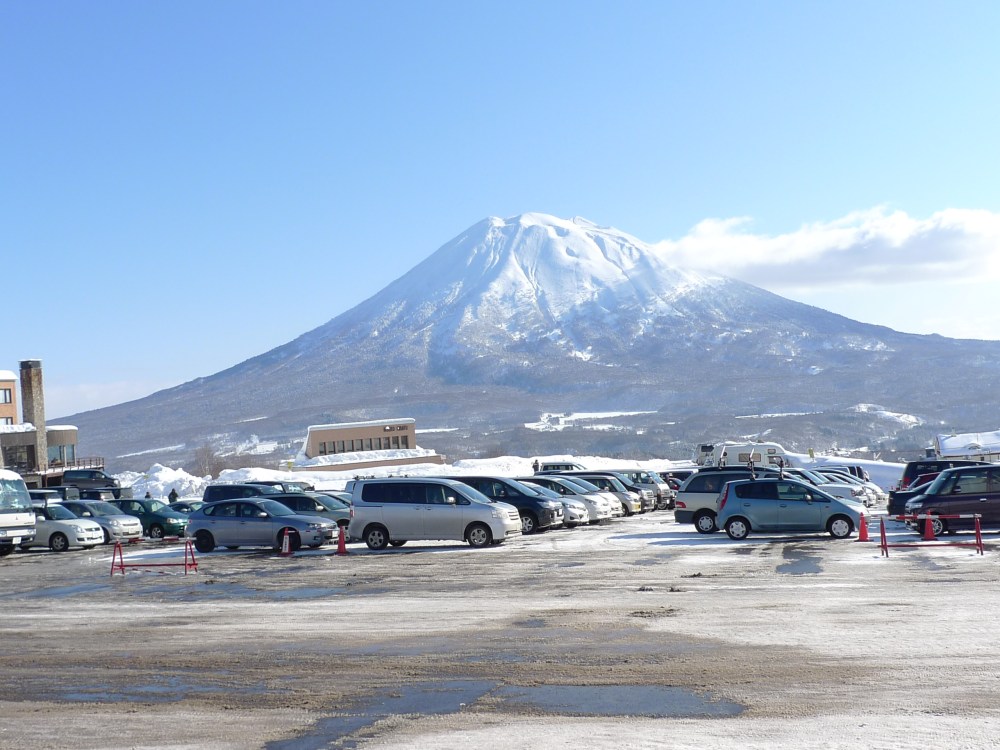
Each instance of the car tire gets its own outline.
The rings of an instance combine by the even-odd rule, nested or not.
[[[831,536],[838,539],[848,538],[853,531],[853,523],[847,516],[841,515],[835,515],[828,520],[827,525],[827,529]]]
[[[295,529],[287,528],[289,549],[291,552],[295,552],[301,549],[302,543],[299,533]],[[281,550],[283,546],[286,529],[284,528],[277,533],[275,549]]]
[[[215,548],[215,541],[211,533],[207,531],[198,531],[195,536],[194,542],[194,546],[197,551],[201,553],[211,553]]]
[[[634,511],[627,505],[624,502],[622,505],[625,517],[629,517],[633,515]]]
[[[106,529],[102,528],[104,539],[103,543],[106,545],[111,543],[112,540],[109,531]]]
[[[4,545],[0,547],[0,557],[6,556],[12,554],[14,551],[14,545]]]
[[[935,537],[939,537],[949,532],[947,520],[934,516],[929,521],[925,520],[924,524],[930,522],[933,533]]]
[[[749,535],[751,528],[749,522],[745,519],[741,517],[732,517],[726,523],[725,530],[728,536],[734,540],[743,540]]]
[[[95,545],[86,545],[82,547],[82,549],[87,550],[91,550],[95,548]]]
[[[715,514],[709,511],[700,511],[693,517],[693,523],[697,531],[704,534],[709,534],[718,531]]]
[[[400,547],[406,544],[407,540],[390,540],[389,544],[394,547]]]
[[[493,542],[493,536],[491,530],[486,524],[480,523],[473,523],[466,532],[466,538],[470,546],[476,548],[488,547]]]
[[[149,527],[148,534],[149,537],[155,539],[162,539],[164,536],[164,530],[162,526],[158,524],[154,524]]]
[[[310,544],[309,547],[311,549],[317,549],[321,547],[322,545],[322,543],[318,543],[320,544]]]
[[[68,539],[65,534],[57,532],[52,534],[49,540],[49,549],[55,552],[64,552],[68,550],[69,546]]]
[[[538,520],[531,514],[526,513],[521,515],[521,526],[522,534],[526,535],[538,532]]]
[[[385,549],[389,543],[389,535],[387,529],[380,525],[372,525],[365,529],[363,536],[365,542],[369,549],[376,551]]]

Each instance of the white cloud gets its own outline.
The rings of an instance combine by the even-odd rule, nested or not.
[[[657,247],[673,265],[717,272],[781,293],[806,293],[833,287],[868,287],[926,282],[997,282],[1000,278],[1000,214],[984,210],[946,209],[920,221],[901,211],[889,211],[881,207],[848,215],[835,221],[805,225],[793,232],[773,236],[751,233],[751,220],[745,217],[703,220],[680,240],[658,242]]]

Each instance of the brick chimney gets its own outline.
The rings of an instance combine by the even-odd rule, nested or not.
[[[25,360],[20,362],[20,379],[22,394],[22,408],[23,422],[30,422],[35,428],[35,460],[37,470],[43,470],[47,468],[47,435],[46,431],[41,360]]]

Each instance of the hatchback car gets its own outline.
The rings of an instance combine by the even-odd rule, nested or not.
[[[171,509],[180,513],[187,515],[206,503],[200,500],[178,500],[167,504]]]
[[[533,475],[532,477],[518,478],[521,483],[530,486],[538,486],[558,494],[562,500],[571,499],[585,505],[588,511],[588,523],[594,524],[612,517],[612,503],[600,493],[587,493],[583,487],[572,482],[568,478],[552,475]],[[568,515],[564,519],[564,523],[569,524],[571,520]]]
[[[78,500],[80,501],[66,501],[61,504],[78,517],[93,520],[101,526],[103,531],[104,543],[108,544],[114,541],[140,541],[143,534],[142,525],[138,518],[124,513],[118,508],[108,502],[98,501]]]
[[[311,515],[318,516],[335,523],[339,526],[347,527],[353,514],[352,508],[349,504],[323,493],[313,492],[291,492],[267,497],[281,503],[300,515]]]
[[[863,504],[834,497],[811,485],[792,479],[761,478],[728,481],[719,496],[716,522],[734,540],[745,539],[751,531],[772,532],[827,532],[835,538],[847,538],[858,527],[864,508]]]
[[[184,536],[184,530],[187,524],[187,515],[171,508],[162,501],[151,499],[110,500],[110,504],[119,508],[122,512],[139,518],[145,536],[155,539]]]
[[[295,551],[304,545],[313,548],[317,548],[333,540],[337,527],[335,523],[318,517],[297,514],[281,503],[263,497],[208,503],[189,514],[186,535],[194,540],[194,546],[201,553],[211,552],[218,544],[233,550],[242,546],[269,546],[277,549],[281,548],[287,530],[290,550]]]
[[[23,550],[33,546],[44,546],[56,552],[63,552],[74,546],[90,549],[103,542],[104,534],[101,526],[94,521],[78,517],[58,503],[49,503],[42,507],[36,505],[34,509],[36,520],[36,534],[35,539],[20,545]]]

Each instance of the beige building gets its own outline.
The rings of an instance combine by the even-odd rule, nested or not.
[[[297,470],[350,471],[375,467],[407,465],[427,463],[443,464],[444,458],[433,451],[419,448],[416,444],[416,429],[415,420],[410,418],[318,425],[309,426],[303,450],[293,467]]]
[[[0,370],[0,426],[17,424],[17,401],[16,396],[17,380],[17,376],[13,371],[7,370]]]

